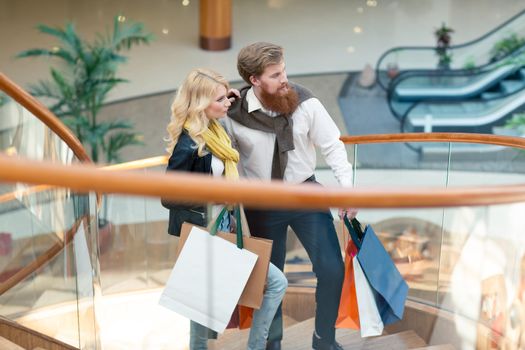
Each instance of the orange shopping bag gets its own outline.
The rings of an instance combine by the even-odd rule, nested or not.
[[[253,313],[254,309],[246,306],[239,305],[239,329],[246,329],[251,327],[251,325],[253,318]]]
[[[356,294],[354,275],[353,258],[357,253],[357,248],[351,238],[346,245],[345,254],[345,273],[337,319],[336,324],[336,328],[343,328],[360,329],[358,306]]]
[[[229,323],[227,326],[227,329],[237,328],[241,329],[245,329],[250,328],[253,318],[253,313],[254,309],[252,308],[240,305],[237,305],[235,308]]]

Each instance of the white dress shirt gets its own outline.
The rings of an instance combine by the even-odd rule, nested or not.
[[[336,178],[341,185],[347,187],[352,187],[352,166],[348,161],[345,146],[340,139],[340,132],[321,102],[316,98],[310,98],[300,104],[291,117],[293,121],[293,138],[295,150],[288,151],[288,160],[284,175],[284,181],[296,184],[301,183],[313,175],[316,165],[316,156],[315,147],[319,148],[326,162],[332,169]],[[240,152],[240,163],[239,170],[240,174],[246,177],[264,180],[271,180],[272,163],[275,144],[275,134],[249,128],[242,125],[230,118],[225,118],[225,127],[231,138],[234,145]],[[277,113],[266,110],[262,105],[251,88],[247,91],[246,98],[249,112],[260,110],[270,116],[276,117]]]

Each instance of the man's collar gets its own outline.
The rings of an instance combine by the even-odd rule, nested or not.
[[[264,109],[261,103],[257,97],[254,92],[254,88],[252,87],[247,91],[246,95],[246,99],[248,111],[248,113],[252,113],[254,111],[259,110],[263,110],[264,112]]]

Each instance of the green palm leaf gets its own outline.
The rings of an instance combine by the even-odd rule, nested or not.
[[[50,68],[51,81],[41,81],[30,87],[31,93],[39,97],[43,97],[50,101],[52,111],[63,120],[65,124],[73,130],[79,139],[91,152],[92,160],[99,161],[99,154],[105,153],[108,163],[119,158],[119,152],[123,147],[142,143],[140,134],[132,132],[133,125],[130,121],[122,120],[106,121],[102,122],[98,120],[98,115],[104,103],[109,92],[117,85],[128,81],[122,78],[117,77],[117,71],[120,64],[126,61],[126,57],[121,53],[124,49],[129,50],[133,45],[149,43],[152,39],[152,35],[146,32],[142,24],[131,22],[121,23],[116,16],[113,23],[113,31],[103,36],[98,34],[94,42],[90,43],[83,40],[76,31],[73,23],[67,23],[64,28],[56,28],[45,25],[40,25],[36,28],[43,34],[49,35],[58,40],[58,45],[52,49],[36,48],[20,52],[18,58],[45,56],[60,58],[62,65],[60,69]]]

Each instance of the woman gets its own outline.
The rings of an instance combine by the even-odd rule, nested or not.
[[[220,75],[210,70],[202,69],[194,69],[187,77],[178,91],[171,108],[172,114],[167,129],[169,135],[167,151],[171,153],[167,169],[170,170],[212,174],[214,176],[224,176],[229,179],[238,179],[237,164],[240,155],[231,145],[231,141],[218,120],[226,116],[228,109],[231,104],[228,95],[231,91],[226,80]],[[267,279],[266,288],[260,310],[254,311],[252,324],[248,342],[248,349],[253,350],[265,349],[267,336],[271,322],[284,295],[287,285],[287,280],[281,271],[270,263]],[[164,206],[170,209],[168,233],[178,235],[183,221],[202,226],[206,225],[205,206],[194,206],[163,202]],[[190,331],[190,350],[196,350],[207,349],[207,339],[216,337],[215,332],[191,320]],[[229,226],[229,217],[224,222]]]

